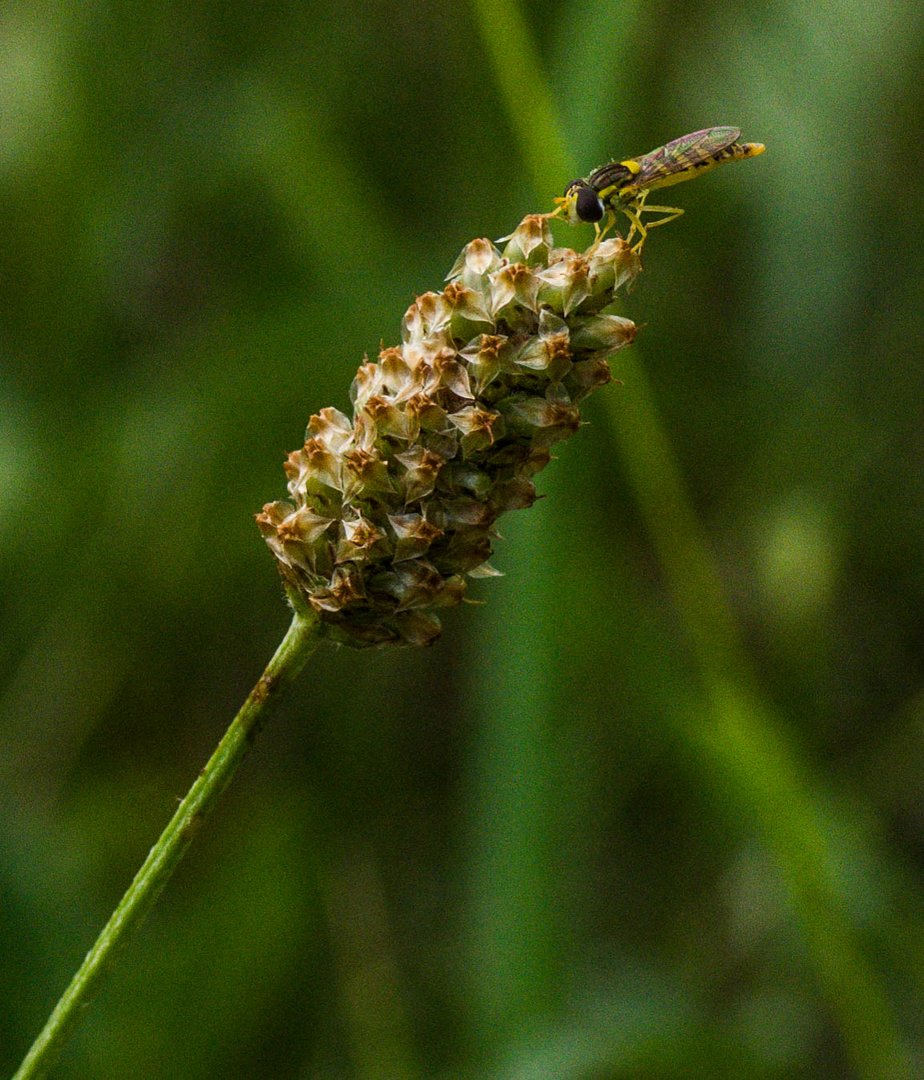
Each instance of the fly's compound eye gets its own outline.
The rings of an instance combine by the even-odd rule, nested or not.
[[[600,221],[605,211],[604,204],[594,189],[588,185],[584,184],[577,189],[575,203],[575,211],[578,218],[583,222],[594,223]]]

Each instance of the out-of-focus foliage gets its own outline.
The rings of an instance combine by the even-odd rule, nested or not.
[[[412,296],[435,286],[473,236],[498,237],[560,191],[535,191],[471,13],[458,4],[149,4],[9,0],[0,7],[0,881],[0,1070],[11,1071],[284,631],[288,615],[252,513],[285,491],[281,463],[320,406],[344,407],[361,356],[395,340]],[[734,786],[684,734],[684,719],[707,708],[603,407],[547,473],[550,497],[506,525],[495,562],[508,576],[475,586],[483,605],[449,613],[444,638],[429,652],[319,653],[90,1012],[55,1074],[63,1078],[388,1077],[842,1076],[857,1070],[774,854]],[[736,124],[768,154],[671,191],[687,216],[652,235],[626,314],[645,326],[638,347],[781,740],[795,757],[826,835],[857,943],[907,1044],[924,1070],[924,366],[922,9],[906,0],[883,3],[597,4],[530,5],[528,17],[578,171],[712,124]],[[631,401],[632,381],[605,391]]]

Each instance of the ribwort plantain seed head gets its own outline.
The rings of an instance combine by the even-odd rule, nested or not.
[[[501,248],[482,238],[465,246],[441,291],[420,295],[402,319],[401,344],[382,349],[376,362],[363,362],[351,386],[353,416],[326,407],[309,420],[305,443],[285,461],[290,499],[267,504],[256,520],[276,560],[292,605],[313,609],[331,639],[357,647],[431,644],[442,631],[437,611],[462,601],[468,577],[490,576],[496,521],[505,511],[530,507],[537,496],[533,478],[550,460],[550,447],[578,431],[582,398],[611,380],[608,357],[635,339],[635,324],[610,311],[617,290],[632,283],[640,268],[638,258],[620,238],[607,239],[583,253],[555,247],[544,215],[527,216]]]

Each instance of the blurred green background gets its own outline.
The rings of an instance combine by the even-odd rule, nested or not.
[[[519,26],[507,4],[4,2],[0,10],[0,947],[0,1070],[10,1073],[288,626],[276,572],[251,515],[284,492],[283,459],[320,406],[348,407],[348,384],[364,353],[398,340],[401,315],[415,294],[438,286],[464,242],[503,235],[580,173],[707,125],[736,124],[768,154],[671,191],[687,215],[648,240],[643,277],[624,310],[644,327],[631,359],[614,358],[617,385],[589,402],[589,424],[539,481],[549,498],[504,522],[495,563],[507,576],[473,586],[483,605],[449,612],[443,639],[428,652],[319,652],[112,975],[53,1075],[65,1078],[333,1078],[886,1077],[924,1074],[924,253],[922,184],[924,8],[910,2],[532,3]]]

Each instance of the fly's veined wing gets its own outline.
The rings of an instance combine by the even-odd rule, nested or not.
[[[632,187],[641,189],[661,178],[694,169],[699,165],[712,161],[716,155],[736,141],[741,134],[740,129],[732,127],[713,127],[682,136],[637,159],[640,169],[633,179]]]

